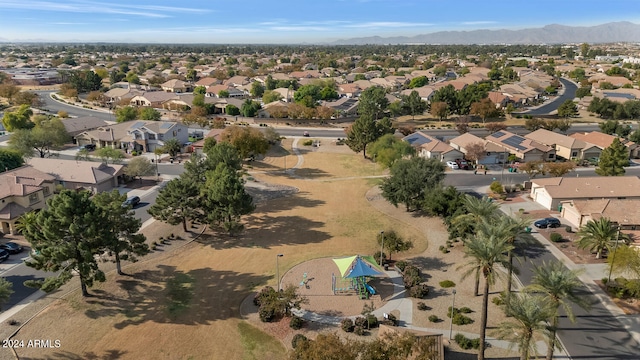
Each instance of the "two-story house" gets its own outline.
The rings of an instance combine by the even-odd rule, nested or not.
[[[30,166],[25,166],[1,173],[0,174],[0,232],[7,234],[16,234],[16,223],[22,215],[32,210],[44,208],[47,200],[54,194],[55,186],[55,177],[46,173],[37,170]]]

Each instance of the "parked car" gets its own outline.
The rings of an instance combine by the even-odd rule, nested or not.
[[[20,245],[14,242],[6,242],[8,243],[0,244],[0,249],[4,250],[10,253],[11,254],[15,254],[19,253],[23,251],[23,247]]]
[[[124,201],[123,206],[124,207],[129,206],[133,208],[134,207],[141,202],[140,197],[136,196],[130,196],[132,197],[128,197],[127,200]]]
[[[546,228],[548,227],[553,228],[560,227],[561,223],[559,219],[552,217],[548,217],[550,218],[546,218],[535,221],[534,224],[537,228]]]
[[[459,167],[457,163],[453,161],[447,161],[446,164],[449,168],[454,169],[459,169]]]
[[[0,262],[5,261],[9,256],[9,252],[5,250],[1,249],[0,250]]]
[[[82,147],[82,148],[88,151],[92,151],[96,149],[96,145],[94,144],[87,144]]]
[[[466,160],[462,159],[456,159],[455,161],[458,166],[459,169],[469,170],[469,166]]]

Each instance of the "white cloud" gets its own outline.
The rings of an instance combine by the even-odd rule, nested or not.
[[[15,9],[37,11],[53,11],[58,12],[81,13],[113,14],[126,15],[154,18],[165,18],[172,17],[171,13],[179,12],[182,13],[189,13],[208,12],[208,10],[191,8],[145,5],[131,5],[86,1],[81,0],[64,3],[48,1],[26,1],[4,0],[0,2],[0,9]]]

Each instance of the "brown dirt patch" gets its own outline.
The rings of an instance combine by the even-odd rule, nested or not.
[[[567,232],[565,226],[562,226],[558,228],[537,229],[538,233],[547,239],[550,243],[561,251],[576,264],[596,264],[605,263],[607,259],[596,259],[594,254],[587,250],[578,248],[575,242],[580,238],[575,232]],[[550,239],[551,233],[555,233],[554,232],[562,235],[563,239],[561,242],[552,242]]]
[[[611,292],[607,286],[600,280],[596,280],[595,282],[609,297],[619,308],[623,310],[626,315],[635,315],[640,314],[640,299],[627,298],[623,299],[615,297],[613,297]]]

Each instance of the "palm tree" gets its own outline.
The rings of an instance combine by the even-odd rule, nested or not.
[[[472,274],[482,274],[484,281],[483,303],[481,315],[480,334],[479,360],[484,360],[485,341],[486,333],[489,288],[502,273],[497,269],[497,264],[507,268],[511,267],[506,254],[513,249],[513,245],[508,243],[506,238],[479,232],[476,237],[469,239],[465,245],[465,258],[471,258],[468,262],[460,266],[468,269],[462,274],[462,280]]]
[[[578,277],[580,272],[566,268],[560,261],[555,261],[550,263],[543,262],[540,266],[534,266],[532,284],[527,287],[528,291],[538,292],[543,294],[550,302],[554,310],[548,341],[548,350],[546,359],[551,360],[553,356],[554,350],[559,344],[556,339],[556,335],[558,328],[559,308],[562,307],[570,320],[575,323],[575,317],[571,308],[571,303],[575,304],[586,310],[590,309],[590,304],[583,298],[578,296],[577,292],[583,284]]]
[[[548,298],[538,295],[534,295],[527,293],[519,293],[509,298],[505,303],[504,310],[513,320],[500,323],[497,330],[492,334],[499,339],[510,341],[512,345],[517,345],[520,352],[520,356],[521,360],[528,360],[533,356],[537,356],[537,351],[536,342],[541,336],[545,337],[549,337],[549,329],[546,322],[552,317],[555,311]]]
[[[586,225],[582,227],[578,233],[580,237],[577,243],[578,248],[590,250],[592,252],[596,252],[596,259],[600,259],[604,250],[610,251],[617,234],[618,229],[611,222],[608,218],[601,218],[597,220],[589,220]]]
[[[507,216],[501,216],[500,218],[492,220],[491,222],[484,221],[479,224],[476,231],[481,231],[487,234],[493,234],[499,237],[505,237],[510,244],[515,246],[515,240],[523,240],[521,236],[526,234],[526,227],[531,226],[531,219],[520,217],[515,218]],[[508,269],[508,273],[506,291],[507,300],[510,295],[512,285],[513,273],[514,269],[513,264],[513,252],[511,249],[507,255],[510,266]]]

